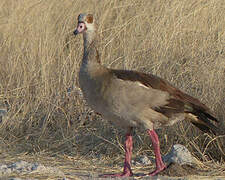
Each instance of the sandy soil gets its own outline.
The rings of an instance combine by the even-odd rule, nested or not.
[[[29,156],[31,155],[9,156],[5,155],[5,156],[0,157],[0,164],[5,164],[12,167],[15,162],[28,162],[26,166],[22,169],[21,165],[18,166],[17,171],[13,171],[0,175],[0,179],[18,178],[14,180],[27,179],[55,179],[60,180],[85,179],[112,179],[110,178],[100,178],[100,175],[107,173],[121,172],[121,163],[119,166],[113,165],[109,162],[96,159],[83,159],[80,157],[68,157],[63,156],[59,157],[48,157],[41,155]],[[146,179],[169,180],[205,180],[209,179],[216,180],[225,180],[225,171],[217,168],[213,169],[201,168],[194,167],[185,165],[186,166],[181,166],[176,164],[172,164],[164,171],[157,176],[153,177],[143,176],[143,174],[146,174],[154,169],[154,165],[141,167],[142,166],[133,166],[134,177],[122,178],[120,179]],[[32,168],[28,167],[29,164],[34,166],[37,168]]]

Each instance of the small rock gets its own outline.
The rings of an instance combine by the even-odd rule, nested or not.
[[[53,174],[59,176],[64,176],[64,173],[58,169],[54,167],[48,167],[40,164],[36,162],[35,163],[31,163],[24,161],[20,161],[13,163],[9,165],[4,165],[6,164],[0,165],[0,176],[2,175],[6,175],[14,172],[19,173],[28,173],[33,172],[31,173],[39,172],[43,174]]]
[[[12,171],[21,172],[26,171],[30,171],[31,170],[30,165],[31,164],[25,161],[20,161],[15,163],[14,163],[8,166],[9,169],[10,167]]]
[[[176,163],[180,165],[190,165],[194,164],[194,159],[193,157],[189,151],[186,147],[180,144],[177,144],[173,146],[171,150],[167,155],[163,157],[163,161],[168,163],[168,164],[172,163]]]
[[[150,160],[147,156],[143,156],[141,157],[139,162],[144,165],[148,165],[152,163],[151,162]]]
[[[144,156],[139,157],[134,160],[131,161],[133,165],[148,165],[152,164],[152,163],[151,159],[144,155]]]
[[[4,165],[0,165],[0,171],[6,169],[7,169],[7,165],[3,164]]]
[[[194,159],[190,152],[189,151],[186,147],[180,144],[175,144],[177,145],[174,145],[169,153],[163,157],[162,158],[164,162],[167,166],[168,165],[172,163],[176,163],[180,165],[193,165],[194,163]],[[154,163],[155,163],[155,159],[150,157],[145,156],[141,156],[141,157],[132,162],[132,164],[136,165],[137,164],[148,165]]]
[[[37,169],[39,165],[38,163],[34,163],[31,168],[32,171],[38,170]]]

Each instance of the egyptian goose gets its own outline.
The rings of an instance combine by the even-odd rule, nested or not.
[[[153,176],[166,168],[164,163],[161,158],[159,142],[155,129],[165,126],[171,125],[180,120],[188,119],[201,130],[205,132],[216,132],[217,128],[210,120],[218,122],[216,118],[211,114],[209,108],[198,100],[184,93],[170,84],[166,81],[154,75],[134,71],[110,69],[105,67],[100,64],[100,57],[98,52],[96,33],[95,21],[92,14],[80,14],[78,17],[78,24],[74,34],[77,35],[81,33],[83,34],[84,46],[84,52],[79,74],[79,83],[85,99],[91,108],[102,115],[102,117],[127,130],[125,145],[125,159],[123,172],[120,174],[111,174],[108,176],[115,176],[119,177],[124,176],[132,176],[133,174],[131,168],[132,141],[131,130],[132,128],[139,127],[144,128],[147,132],[151,139],[154,150],[156,162],[156,170],[148,175]]]

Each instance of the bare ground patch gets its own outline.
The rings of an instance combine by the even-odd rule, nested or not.
[[[119,166],[114,164],[113,160],[92,158],[85,159],[82,157],[60,156],[56,157],[50,157],[48,153],[43,153],[38,155],[28,155],[22,154],[18,155],[8,154],[1,154],[0,159],[1,164],[8,164],[17,162],[22,160],[28,162],[33,163],[35,162],[41,164],[46,167],[53,167],[61,173],[44,172],[46,171],[32,172],[12,173],[1,176],[1,178],[14,177],[25,179],[67,179],[106,179],[98,177],[103,174],[108,173],[120,172],[122,169],[122,162]],[[191,180],[198,179],[210,179],[221,180],[225,179],[225,164],[215,164],[208,162],[199,166],[194,167],[185,165],[186,166],[182,166],[175,164],[170,165],[165,171],[161,172],[158,176],[153,178],[154,179],[170,180],[183,179]],[[134,176],[129,178],[122,178],[125,179],[151,179],[150,177],[141,175],[147,174],[155,168],[151,165],[149,166],[133,166]]]

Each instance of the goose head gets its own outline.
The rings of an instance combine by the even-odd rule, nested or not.
[[[92,14],[85,14],[83,13],[79,15],[78,18],[78,24],[76,30],[74,31],[74,35],[77,35],[81,33],[87,33],[91,32],[90,33],[94,31],[95,30],[94,23],[94,19]]]

